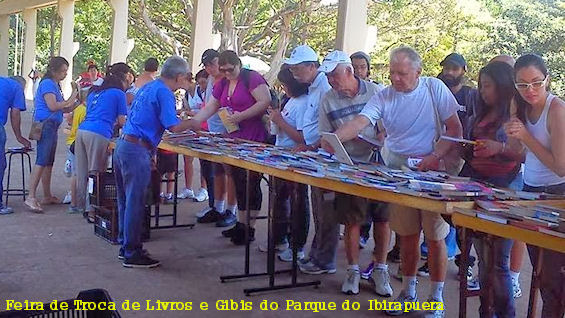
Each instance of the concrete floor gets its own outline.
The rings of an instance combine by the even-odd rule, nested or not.
[[[359,296],[346,296],[339,293],[345,270],[345,256],[342,242],[339,248],[337,274],[318,276],[299,275],[299,281],[321,279],[322,285],[317,289],[310,287],[279,291],[246,297],[242,292],[244,288],[265,286],[269,283],[265,277],[221,284],[219,279],[220,275],[243,273],[244,248],[235,246],[220,235],[220,230],[212,225],[198,225],[193,229],[184,228],[152,230],[151,240],[144,245],[162,263],[161,267],[148,270],[123,268],[117,258],[118,248],[95,236],[92,225],[86,223],[81,215],[70,215],[66,213],[67,205],[55,205],[46,207],[44,214],[34,214],[24,209],[22,198],[12,197],[10,203],[16,213],[0,217],[0,310],[6,310],[6,299],[47,302],[57,299],[74,298],[80,290],[95,288],[105,288],[120,307],[125,300],[141,302],[141,311],[120,311],[123,317],[352,317],[382,317],[385,313],[369,310],[369,300],[376,299],[369,284],[363,280]],[[65,156],[64,136],[61,128],[52,186],[54,194],[62,198],[68,189],[69,179],[63,176],[63,167]],[[447,313],[445,317],[458,317],[458,285],[455,265],[450,262],[444,294]],[[304,311],[286,311],[286,300],[305,301],[336,302],[338,310],[319,313]],[[259,252],[257,246],[266,242],[266,221],[259,221],[257,228],[257,241],[251,245],[252,271],[264,271],[266,267],[266,254]],[[145,311],[147,300],[192,302],[192,311]],[[531,266],[527,258],[520,278],[524,296],[517,300],[517,317],[526,317]],[[252,302],[253,311],[218,311],[215,306],[217,301],[228,300]],[[182,202],[179,208],[180,222],[193,222],[195,213],[204,207],[205,203]],[[418,291],[422,301],[428,296],[429,278],[419,278]],[[478,317],[478,299],[468,300],[468,317]],[[373,241],[361,252],[361,265],[365,266],[369,262]],[[360,310],[343,311],[340,307],[344,301],[359,302]],[[264,301],[279,303],[277,311],[261,311],[260,304]],[[23,115],[23,130],[26,135],[29,130],[31,112]],[[8,147],[17,144],[8,126]],[[392,278],[392,284],[396,293],[400,291],[400,283]],[[207,302],[211,308],[206,311],[200,310],[200,302]],[[16,185],[21,178],[19,170],[14,170]],[[397,264],[390,264],[391,272],[397,271]],[[289,266],[277,261],[277,269]],[[289,282],[288,276],[282,276],[278,281]],[[409,317],[417,317],[421,314],[413,314]],[[311,228],[310,239],[314,236]]]

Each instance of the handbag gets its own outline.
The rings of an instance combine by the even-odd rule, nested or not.
[[[31,140],[39,141],[41,138],[43,126],[44,122],[51,118],[51,116],[55,113],[53,112],[52,114],[48,116],[45,120],[41,121],[33,121],[30,129],[29,138]],[[33,119],[35,116],[35,108],[32,117]]]

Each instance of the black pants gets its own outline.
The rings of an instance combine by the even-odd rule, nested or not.
[[[296,245],[299,249],[303,248],[306,243],[309,227],[310,215],[308,197],[308,186],[304,184],[300,184],[279,179],[276,179],[274,192],[276,196],[274,210],[274,232],[275,244],[282,244],[291,239],[292,246]]]
[[[214,166],[212,162],[205,160],[200,159],[200,170],[202,176],[205,180],[207,185],[207,189],[209,198],[208,200],[210,209],[214,207]]]
[[[236,195],[239,210],[243,211],[247,211],[247,198],[246,196],[247,180],[246,176],[247,172],[246,170],[241,168],[232,166],[230,170],[235,185]],[[250,190],[249,203],[249,209],[258,211],[261,209],[262,199],[262,193],[260,185],[262,175],[257,172],[250,171],[249,186]]]

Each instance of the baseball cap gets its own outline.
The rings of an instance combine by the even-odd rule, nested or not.
[[[461,55],[457,53],[450,53],[440,64],[440,66],[444,66],[445,64],[450,63],[466,69],[467,65],[465,60],[462,55]]]
[[[354,53],[349,57],[352,59],[358,59],[362,58],[366,60],[367,64],[370,64],[370,56],[364,52],[360,51]]]
[[[307,45],[301,45],[293,49],[289,58],[284,60],[284,64],[293,65],[299,64],[305,62],[318,62],[318,57],[316,53],[312,48]]]
[[[212,49],[208,49],[204,51],[201,58],[201,64],[199,65],[204,65],[220,55],[217,50]]]
[[[331,72],[336,68],[338,64],[342,64],[346,63],[351,64],[351,60],[350,58],[345,52],[337,50],[333,50],[335,51],[330,52],[324,59],[321,65],[318,70],[322,72],[327,73]]]

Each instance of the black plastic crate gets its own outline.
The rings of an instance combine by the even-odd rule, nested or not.
[[[90,193],[90,204],[108,208],[115,208],[117,205],[117,190],[115,178],[114,173],[106,171],[101,173],[95,171],[91,171],[89,175],[89,179],[92,179],[92,190]]]
[[[117,310],[79,310],[80,308],[75,307],[75,300],[80,300],[84,302],[92,302],[97,304],[106,303],[106,305],[111,302],[113,302],[107,291],[103,289],[94,289],[90,290],[81,291],[76,298],[58,302],[60,307],[60,303],[68,303],[68,310],[50,310],[50,303],[43,304],[43,310],[16,310],[0,312],[0,318],[49,318],[53,317],[72,318],[121,318],[121,316]],[[120,306],[115,304],[116,309]]]
[[[118,214],[117,207],[108,208],[101,206],[93,205],[95,213],[94,234],[106,240],[112,244],[118,244],[118,235],[119,227]]]

